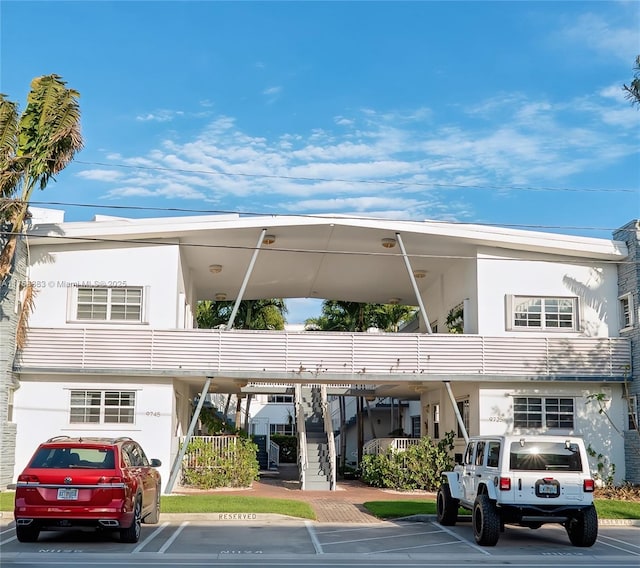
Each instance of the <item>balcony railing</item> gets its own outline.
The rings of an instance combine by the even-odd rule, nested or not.
[[[421,442],[421,438],[375,438],[365,443],[363,447],[363,452],[365,455],[370,454],[374,455],[383,454],[389,450],[399,452],[405,451],[411,446],[417,445]]]
[[[15,367],[22,372],[52,371],[77,372],[97,370],[150,374],[171,372],[177,374],[215,374],[219,376],[258,378],[280,377],[290,380],[298,376],[307,381],[320,379],[324,382],[381,376],[404,378],[419,376],[424,380],[430,377],[472,378],[481,376],[573,379],[590,378],[621,380],[630,375],[631,353],[629,340],[622,338],[503,337],[447,334],[284,332],[233,330],[182,330],[70,328],[30,328],[26,347],[16,358]]]

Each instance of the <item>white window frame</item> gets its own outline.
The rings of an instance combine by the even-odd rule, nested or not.
[[[135,390],[127,389],[109,389],[79,388],[69,390],[69,424],[74,425],[130,425],[135,424],[137,394]],[[74,398],[78,399],[84,396],[85,404],[74,403]],[[83,411],[83,419],[77,419],[79,410]],[[130,399],[133,404],[126,404],[126,399]],[[92,399],[98,403],[91,403]]]
[[[576,332],[580,330],[580,305],[579,298],[574,296],[547,296],[525,295],[509,295],[507,303],[507,331],[539,332],[541,331],[555,333],[559,333]],[[516,306],[520,303],[528,300],[540,301],[540,325],[516,325]],[[548,324],[549,317],[561,313],[551,311],[546,309],[547,305],[558,301],[570,301],[572,304],[572,323],[571,327],[552,326]]]
[[[469,435],[470,425],[470,397],[465,397],[456,400],[456,404],[466,431]],[[464,438],[463,433],[459,423],[456,418],[456,432],[458,438]]]
[[[618,297],[619,318],[621,331],[630,329],[635,325],[634,312],[634,308],[633,297],[631,293],[626,293]]]
[[[525,396],[512,396],[513,420],[513,428],[526,429],[553,430],[571,430],[575,429],[576,417],[576,409],[575,398],[571,396]],[[516,414],[525,415],[526,419],[525,424],[517,422]],[[526,404],[526,409],[522,410],[516,411],[516,404]],[[564,417],[565,423],[568,416],[571,416],[571,424],[560,424]],[[571,411],[566,410],[567,401],[571,401]],[[553,425],[553,416],[559,424]],[[526,399],[526,403],[518,402]]]
[[[636,428],[639,424],[638,419],[638,399],[637,395],[633,394],[625,397],[627,404],[627,429],[630,431],[636,430]]]
[[[421,415],[413,415],[410,417],[411,423],[411,438],[421,438]]]
[[[146,300],[147,292],[146,287],[140,286],[120,286],[116,287],[100,286],[79,286],[71,288],[72,293],[70,299],[71,314],[69,319],[72,321],[97,323],[134,324],[144,323],[146,320]],[[107,297],[105,303],[82,302],[83,304],[102,305],[106,307],[106,314],[104,318],[92,317],[94,318],[84,318],[79,315],[80,295],[80,290],[107,290]],[[140,303],[125,304],[125,305],[138,306],[139,312],[138,318],[134,319],[114,319],[112,315],[112,310],[115,305],[122,305],[122,303],[113,300],[113,295],[114,291],[123,291],[135,291],[140,293]]]

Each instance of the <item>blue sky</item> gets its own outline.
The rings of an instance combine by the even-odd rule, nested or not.
[[[1,1],[1,91],[24,107],[31,78],[55,72],[80,93],[85,148],[68,168],[34,201],[161,209],[157,211],[64,206],[68,220],[87,220],[97,213],[142,217],[177,214],[166,209],[284,214],[333,213],[420,220],[429,219],[495,224],[609,238],[612,230],[640,215],[640,111],[623,98],[622,84],[632,81],[634,59],[640,52],[640,2],[625,2],[128,2]]]

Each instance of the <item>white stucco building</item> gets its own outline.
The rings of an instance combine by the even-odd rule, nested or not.
[[[288,404],[265,410],[266,395],[286,394],[285,384],[327,384],[330,392],[398,401],[397,423],[407,434],[436,436],[459,430],[457,412],[470,434],[542,432],[583,435],[592,449],[614,463],[616,480],[625,480],[624,432],[629,429],[629,409],[622,384],[630,377],[631,341],[621,336],[617,267],[628,255],[625,242],[473,225],[317,216],[240,217],[235,215],[142,219],[98,217],[92,222],[63,223],[61,213],[40,224],[36,210],[28,239],[27,277],[38,290],[26,348],[17,356],[14,367],[20,387],[12,390],[10,423],[15,424],[15,476],[20,472],[39,441],[55,435],[127,435],[139,440],[150,456],[163,460],[161,473],[166,480],[191,417],[194,399],[207,383],[213,395],[264,393],[252,412],[259,432],[278,431],[271,424],[286,424]],[[417,329],[410,333],[332,333],[193,329],[197,300],[211,299],[308,298],[415,305],[420,307]],[[446,318],[455,309],[463,313],[463,334],[448,333]],[[378,414],[380,428],[394,424]]]

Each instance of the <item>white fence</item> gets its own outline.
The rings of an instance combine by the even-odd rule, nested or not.
[[[363,447],[363,453],[376,455],[386,453],[387,450],[397,451],[400,452],[405,451],[408,447],[419,444],[421,440],[420,438],[376,438],[365,443]]]

